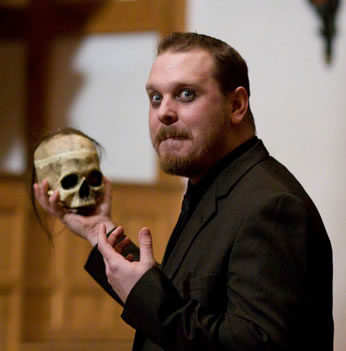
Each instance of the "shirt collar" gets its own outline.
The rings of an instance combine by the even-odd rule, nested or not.
[[[191,202],[196,205],[200,199],[205,192],[209,187],[217,176],[226,168],[236,159],[242,155],[252,147],[259,139],[255,136],[253,137],[237,147],[218,162],[216,164],[197,184],[192,184],[189,180],[185,197],[189,197]]]

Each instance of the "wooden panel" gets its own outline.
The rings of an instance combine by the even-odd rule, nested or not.
[[[56,234],[54,238],[54,247],[49,247],[48,242],[43,233],[28,210],[28,222],[32,231],[32,235],[28,235],[27,263],[24,276],[29,278],[25,285],[22,342],[24,350],[32,347],[36,350],[43,350],[51,343],[58,350],[70,350],[67,345],[76,345],[78,350],[89,350],[94,340],[99,340],[97,350],[102,350],[102,344],[111,342],[115,350],[130,350],[134,333],[134,330],[123,322],[120,317],[122,308],[109,297],[89,276],[84,270],[83,266],[91,249],[88,243],[68,231],[57,221],[50,221],[49,226]],[[123,225],[128,235],[136,242],[139,229],[145,225],[152,229],[156,259],[161,259],[169,236],[177,218],[179,212],[184,184],[172,185],[137,185],[115,184],[113,188],[113,218],[117,224]],[[85,343],[89,341],[90,345]]]
[[[94,33],[146,31],[155,31],[164,34],[174,30],[183,30],[185,21],[185,0],[146,0],[124,1],[105,0],[101,1],[93,1],[88,3],[61,1],[54,6],[54,26],[56,35],[76,33]]]
[[[1,243],[0,248],[0,322],[1,350],[8,351],[16,351],[21,330],[21,316],[22,286],[23,246],[25,202],[25,193],[23,184],[20,180],[8,178],[4,183],[0,181],[0,239]]]
[[[0,350],[8,350],[8,322],[10,317],[9,314],[9,297],[7,292],[2,288],[1,287],[0,294]]]
[[[23,206],[19,204],[23,199],[23,191],[21,183],[19,189],[16,182],[9,181],[6,185],[0,183],[0,242],[1,240],[0,251],[1,258],[0,265],[0,276],[2,280],[1,286],[3,286],[4,281],[12,284],[17,277],[20,270],[18,259],[20,260],[20,255],[21,249],[17,246],[23,243],[18,234],[18,230],[21,230],[20,226],[24,216],[23,211]],[[10,286],[6,284],[5,286]]]
[[[27,5],[28,4],[28,0],[1,0],[1,4],[2,6],[15,7],[23,7]]]
[[[65,341],[61,342],[41,342],[21,343],[21,351],[132,351],[132,341],[120,341],[116,342],[98,341],[77,342],[69,341]]]
[[[27,22],[28,18],[26,9],[16,8],[6,8],[0,7],[0,38],[5,39],[24,39],[25,31],[27,27]]]
[[[185,0],[143,0],[121,1],[108,0],[86,1],[70,1],[32,0],[30,5],[24,0],[17,0],[19,5],[0,4],[0,37],[9,38],[25,38],[28,33],[33,30],[37,26],[41,28],[41,35],[47,38],[55,36],[81,34],[100,33],[155,31],[164,35],[172,31],[183,31],[185,26]]]
[[[140,228],[146,226],[151,229],[154,240],[155,258],[159,261],[162,259],[165,247],[172,229],[176,223],[178,212],[179,214],[183,188],[183,184],[176,183],[171,185],[149,186],[114,186],[113,204],[114,220],[123,225],[127,234],[135,242],[137,242],[137,236]]]

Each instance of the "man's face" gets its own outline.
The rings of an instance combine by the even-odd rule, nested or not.
[[[213,76],[214,63],[209,53],[203,50],[192,50],[187,52],[179,53],[167,52],[158,56],[152,67],[146,88],[150,103],[149,122],[151,140],[159,158],[161,168],[168,173],[188,177],[192,180],[198,181],[207,171],[216,162],[227,153],[227,139],[229,138],[230,124],[225,96],[221,93],[219,85]]]

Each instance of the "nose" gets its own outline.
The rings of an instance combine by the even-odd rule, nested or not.
[[[175,123],[178,119],[178,117],[176,109],[176,103],[174,99],[168,97],[164,97],[158,109],[158,114],[157,116],[161,123],[168,125]]]
[[[86,180],[84,180],[81,186],[79,191],[79,195],[81,199],[85,199],[89,197],[90,193],[90,189],[88,184]]]

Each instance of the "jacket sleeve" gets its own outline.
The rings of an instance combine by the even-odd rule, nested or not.
[[[226,350],[231,351],[282,350],[301,349],[292,347],[304,331],[304,308],[306,268],[306,212],[302,202],[289,194],[268,199],[246,218],[240,228],[229,252],[227,272],[219,273],[226,275],[224,288],[227,295],[227,302],[222,312],[207,311],[197,300],[182,298],[174,286],[158,268],[152,268],[139,280],[128,296],[122,316],[125,322],[141,332],[165,350]]]
[[[123,302],[121,300],[112,288],[110,284],[108,283],[108,279],[105,273],[105,266],[104,262],[103,257],[99,251],[96,244],[91,252],[86,263],[84,267],[87,272],[91,275],[98,284],[100,284],[102,288],[120,304],[123,306]],[[126,256],[130,253],[134,256],[134,260],[137,261],[139,260],[139,250],[137,246],[132,243],[130,243],[128,247],[124,250],[123,255]]]

